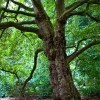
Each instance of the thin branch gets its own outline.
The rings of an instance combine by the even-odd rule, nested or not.
[[[86,50],[95,45],[100,44],[100,40],[95,40],[91,42],[76,52],[75,52],[68,56],[68,62],[70,62],[81,54]]]
[[[76,43],[76,45],[70,46],[65,48],[75,48],[75,51],[73,52],[77,52],[79,48],[80,43],[83,43],[81,42],[91,39],[95,38],[93,39],[100,38],[100,36],[98,35],[96,36],[87,37],[83,38]]]
[[[25,12],[22,11],[19,11],[9,10],[5,8],[0,8],[0,10],[6,12],[11,13],[20,14],[32,17],[35,17],[35,14],[33,13],[34,14]]]
[[[3,11],[0,17],[0,24],[4,15],[5,11]],[[7,0],[6,6],[5,9],[7,9],[8,8],[9,0]]]
[[[15,16],[15,18],[17,21],[18,22],[17,18],[18,14],[18,12]],[[17,10],[17,13],[20,9],[20,5]]]
[[[66,49],[72,48],[76,48],[76,46],[74,45],[70,46],[67,46]]]
[[[98,35],[94,36],[88,37],[83,38],[77,42],[77,45],[75,46],[76,48],[75,52],[77,52],[79,48],[80,43],[82,43],[82,42],[87,40],[92,39],[100,38],[100,36]]]
[[[94,21],[99,22],[100,22],[100,19],[94,17],[87,12],[86,13],[86,9],[85,11],[75,11],[71,13],[70,13],[69,17],[75,15],[83,16],[87,16]]]
[[[86,13],[87,16],[93,20],[97,22],[100,22],[100,19],[94,17],[88,13]]]
[[[16,72],[9,70],[5,70],[7,69],[0,68],[1,71],[7,72],[11,74],[15,75],[19,83],[20,78],[19,80],[19,78],[18,74]]]
[[[90,4],[95,4],[100,5],[100,0],[90,0],[89,3]]]
[[[30,42],[32,46],[32,42],[30,38],[23,32],[21,32],[23,36],[25,36]]]
[[[5,29],[3,29],[0,35],[0,39],[1,39],[5,31]]]
[[[35,70],[37,65],[37,62],[38,54],[42,51],[44,50],[40,48],[41,49],[37,49],[34,56],[34,65],[31,71],[29,76],[28,77],[24,82],[23,87],[22,85],[22,90],[24,90],[28,82],[31,80]]]
[[[30,8],[21,3],[14,0],[11,0],[13,3],[17,5],[26,10],[30,11],[34,11],[34,9],[32,8]]]
[[[84,38],[80,40],[77,42],[77,44],[75,52],[78,50],[80,43],[88,39],[86,38]]]
[[[11,18],[15,20],[17,23],[18,21],[18,20],[16,16],[17,15],[13,16],[4,15],[3,17],[4,19],[7,18],[5,19]]]
[[[19,22],[20,25],[31,24],[36,24],[36,21],[34,20],[30,20],[32,21],[27,21]]]
[[[86,15],[86,10],[82,11],[74,11],[69,14],[69,18],[71,16],[78,15],[82,16]]]

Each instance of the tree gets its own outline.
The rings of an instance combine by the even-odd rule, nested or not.
[[[100,5],[100,1],[98,0],[82,0],[74,2],[75,3],[63,0],[55,0],[51,2],[55,3],[55,11],[56,16],[54,16],[56,21],[54,25],[54,23],[52,23],[51,19],[45,9],[45,6],[43,5],[43,1],[39,0],[32,0],[28,3],[33,6],[33,8],[28,7],[24,4],[23,3],[27,3],[29,2],[26,0],[22,2],[22,0],[21,0],[18,2],[14,0],[7,0],[6,5],[5,7],[0,8],[1,15],[0,20],[0,29],[3,30],[0,36],[1,38],[4,33],[5,29],[6,29],[10,27],[14,27],[17,29],[22,31],[23,32],[31,32],[35,34],[42,40],[44,45],[43,49],[48,59],[49,63],[50,79],[53,90],[53,99],[56,100],[69,100],[73,99],[75,100],[79,100],[81,99],[80,95],[75,86],[73,82],[71,71],[69,65],[70,67],[70,62],[86,50],[92,46],[99,44],[100,44],[100,40],[96,39],[93,38],[93,40],[87,44],[80,48],[80,44],[84,41],[85,41],[92,37],[87,38],[83,38],[76,43],[78,44],[74,47],[76,48],[74,52],[72,54],[68,55],[66,52],[68,51],[68,47],[66,48],[67,43],[66,45],[65,33],[68,34],[65,32],[66,26],[67,28],[67,23],[71,17],[76,15],[79,16],[87,16],[93,20],[97,22],[100,22],[100,20],[97,15],[95,18],[91,13],[88,12],[88,11],[91,6],[92,5],[97,4],[95,5]],[[16,8],[17,7],[19,8],[16,10],[12,9],[9,5],[11,4],[9,3],[13,3],[14,5],[18,5],[14,7]],[[24,19],[24,21],[20,21],[20,20],[22,16],[21,15],[27,16]],[[80,11],[79,8],[81,7],[85,8]],[[5,19],[5,18],[9,18],[7,22]],[[12,20],[10,19],[13,18],[17,21]],[[36,59],[35,57],[35,61],[36,63]],[[29,78],[30,79],[32,76],[29,77]],[[19,18],[17,17],[20,16]],[[29,19],[34,19],[32,20]]]

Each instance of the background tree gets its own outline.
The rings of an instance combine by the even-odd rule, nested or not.
[[[9,28],[10,27],[14,27],[22,31],[21,32],[21,33],[26,32],[30,32],[34,33],[42,40],[45,54],[47,56],[49,64],[50,77],[50,81],[53,89],[53,98],[56,99],[64,100],[75,99],[79,100],[81,99],[79,94],[76,88],[73,83],[71,71],[69,67],[70,62],[73,60],[86,50],[92,46],[98,44],[100,44],[100,40],[97,38],[98,36],[82,37],[73,45],[74,49],[69,54],[68,49],[68,48],[73,47],[71,45],[69,47],[67,43],[68,30],[64,30],[68,27],[68,23],[71,23],[69,22],[74,20],[71,18],[75,15],[82,16],[87,16],[93,20],[97,22],[99,22],[100,21],[98,15],[92,14],[88,12],[93,10],[89,9],[94,6],[91,5],[99,5],[100,3],[98,0],[94,1],[95,0],[85,0],[73,2],[61,0],[51,1],[54,6],[52,7],[52,11],[53,9],[55,15],[53,17],[48,15],[50,12],[46,13],[47,8],[45,8],[45,4],[48,3],[48,1],[32,0],[30,2],[24,1],[19,1],[19,2],[12,0],[7,0],[6,5],[1,8],[1,18],[0,29],[4,29],[3,30],[1,33],[1,38],[4,33],[5,33],[5,29]],[[23,4],[26,4],[26,2],[29,3],[30,7],[32,4],[33,8],[30,8]],[[12,2],[13,4],[13,6],[9,6]],[[51,20],[54,18],[55,16],[55,20]],[[73,26],[69,28],[74,28],[74,26]],[[47,2],[46,3],[42,3],[45,2]],[[93,16],[95,15],[96,17]],[[25,16],[24,18],[22,17]],[[81,35],[76,35],[79,36]]]

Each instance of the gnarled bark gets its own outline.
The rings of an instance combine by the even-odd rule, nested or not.
[[[50,72],[50,76],[51,84],[53,88],[53,100],[81,100],[80,95],[77,90],[73,82],[71,72],[68,65],[64,63],[65,61],[64,62],[62,61],[63,62],[59,61],[58,63],[53,61],[53,62],[51,61],[49,66]]]
[[[57,33],[54,34],[54,38],[53,41],[46,41],[46,44],[44,40],[46,50],[46,54],[48,58],[49,62],[50,77],[51,83],[53,90],[53,99],[56,100],[81,100],[80,95],[77,90],[73,82],[70,68],[69,67],[69,63],[66,62],[67,57],[66,52],[66,42],[64,34],[64,27],[63,23],[59,24],[61,23],[58,23]],[[49,40],[48,38],[47,40]]]

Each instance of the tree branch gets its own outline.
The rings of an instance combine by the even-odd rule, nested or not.
[[[33,32],[37,34],[38,35],[39,35],[38,32],[40,31],[36,28],[30,27],[21,26],[26,23],[31,23],[29,22],[22,22],[18,23],[12,22],[5,22],[0,24],[0,29],[5,29],[11,27],[15,27],[15,28],[25,32]]]
[[[56,10],[57,18],[59,18],[59,16],[63,13],[65,8],[64,1],[65,0],[56,0]]]
[[[100,19],[98,19],[94,17],[88,13],[86,13],[87,16],[93,20],[97,22],[100,22]]]
[[[68,10],[68,9],[73,10],[86,3],[91,4],[98,4],[99,6],[100,2],[99,0],[89,0],[91,1],[87,0],[81,0],[76,2],[75,2],[72,4],[66,7],[65,9]]]
[[[1,39],[5,31],[5,29],[3,29],[0,35],[0,39]]]
[[[70,16],[68,15],[74,10],[80,6],[88,2],[88,0],[82,0],[80,1],[74,2],[74,3],[67,7],[66,8],[66,9],[62,15],[60,16],[60,20],[66,20],[66,18]]]
[[[100,0],[90,0],[89,3],[90,4],[95,4],[100,5]]]
[[[86,10],[82,11],[74,11],[69,14],[69,18],[71,16],[78,15],[82,16],[86,15]]]
[[[33,4],[33,8],[36,10],[37,10],[40,12],[45,10],[43,8],[41,2],[40,0],[35,1],[37,0],[31,0]],[[34,7],[35,7],[36,8],[34,8]]]
[[[34,20],[30,21],[27,21],[19,22],[20,25],[31,24],[36,24],[36,21]]]
[[[80,43],[82,43],[82,42],[87,40],[92,39],[100,38],[100,36],[98,35],[94,36],[88,37],[83,38],[76,43],[78,44],[74,47],[76,47],[75,52],[77,52],[79,48]]]
[[[86,13],[86,9],[85,11],[75,11],[71,13],[70,13],[69,17],[75,15],[83,16],[87,16],[93,20],[93,21],[100,22],[100,19],[98,19],[94,17],[87,12]]]
[[[34,11],[36,15],[37,18],[42,19],[40,18],[44,19],[48,16],[47,15],[45,11],[43,6],[42,5],[41,0],[31,0],[33,5]]]
[[[5,70],[7,69],[0,68],[1,71],[7,72],[12,74],[15,75],[19,83],[20,78],[19,80],[19,78],[18,74],[16,72],[9,70]]]
[[[95,40],[91,42],[79,50],[74,52],[74,53],[68,56],[68,62],[70,62],[77,57],[86,50],[95,45],[100,44],[100,40]]]
[[[82,43],[82,42],[87,40],[92,39],[100,38],[100,36],[98,35],[94,36],[88,37],[83,38],[76,43],[78,44],[74,47],[76,48],[75,51],[76,53],[78,51],[80,43]]]
[[[3,12],[2,13],[0,17],[0,24],[4,15],[5,11]],[[9,0],[7,0],[6,6],[5,9],[7,9],[8,8]]]
[[[28,77],[24,82],[23,87],[22,85],[22,90],[24,90],[28,82],[31,80],[35,70],[37,65],[37,62],[38,54],[42,51],[44,50],[40,48],[41,49],[37,49],[34,56],[34,65],[31,71],[29,76]]]
[[[73,11],[77,8],[81,6],[86,3],[89,5],[90,4],[100,4],[100,1],[98,0],[83,0],[75,2],[74,3],[67,7],[66,8],[65,12],[61,15],[59,19],[62,20],[64,20],[67,21],[65,20],[71,16],[72,10]],[[84,10],[83,12],[78,12],[77,15],[83,15],[84,14]],[[73,15],[75,15],[75,13],[72,14]],[[90,18],[94,19],[96,18],[92,18],[92,17]],[[85,15],[88,15],[90,17],[88,14]]]
[[[65,8],[67,12],[67,10],[70,12],[82,5],[88,2],[88,0],[83,0],[75,2],[74,3],[70,5]]]
[[[1,11],[7,12],[11,13],[20,14],[32,17],[35,17],[35,14],[23,12],[24,11],[19,11],[9,10],[5,8],[0,8]]]
[[[11,0],[13,3],[19,6],[24,9],[29,11],[33,11],[35,9],[31,8],[30,8],[21,3],[14,0]]]
[[[84,38],[80,40],[77,42],[77,44],[75,52],[77,52],[79,47],[80,43],[88,39],[89,38]]]
[[[18,14],[18,12],[15,16],[15,18],[17,21],[18,22],[17,18]],[[20,10],[20,6],[19,5],[17,11],[19,11]]]
[[[67,46],[66,49],[72,48],[76,48],[76,46],[74,45],[70,46]]]

